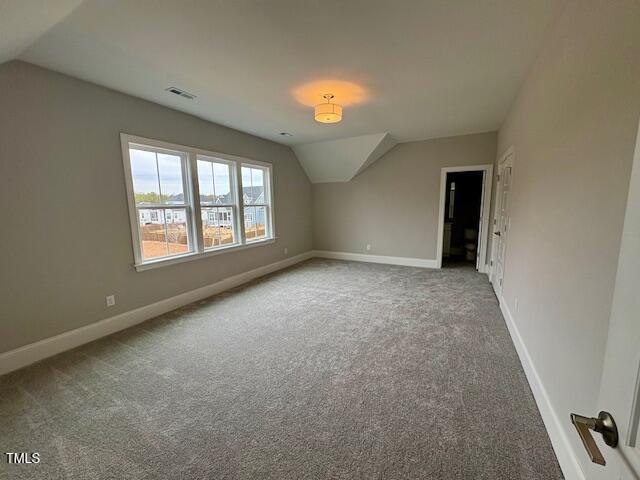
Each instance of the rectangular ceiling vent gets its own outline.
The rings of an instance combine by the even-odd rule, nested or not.
[[[177,95],[190,100],[192,100],[197,97],[196,96],[190,93],[180,89],[176,87],[170,87],[165,90],[169,92]]]

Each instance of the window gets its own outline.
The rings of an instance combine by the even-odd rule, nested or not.
[[[141,271],[152,265],[173,263],[198,256],[217,253],[236,247],[273,241],[271,165],[241,158],[121,134],[136,266]]]
[[[243,164],[241,169],[242,175],[243,205],[243,211],[245,234],[247,241],[254,241],[263,239],[270,236],[270,198],[269,189],[265,187],[269,182],[269,169],[261,166],[247,164]]]
[[[192,251],[191,233],[192,227],[189,220],[192,207],[185,194],[188,190],[185,180],[186,155],[182,152],[155,149],[141,145],[130,144],[129,153],[139,237],[141,260],[145,261],[187,253]]]
[[[227,245],[237,244],[238,238],[233,220],[236,216],[237,201],[234,188],[235,182],[233,178],[233,162],[224,162],[215,158],[204,156],[197,156],[197,165],[200,199],[204,245],[205,250]]]

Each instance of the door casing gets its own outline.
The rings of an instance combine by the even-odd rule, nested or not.
[[[437,268],[442,268],[443,250],[444,220],[445,216],[446,192],[447,174],[451,172],[460,172],[481,171],[484,173],[483,178],[483,188],[481,198],[481,203],[479,229],[478,237],[479,241],[477,252],[476,268],[483,273],[487,273],[486,259],[488,252],[489,223],[493,174],[493,165],[489,164],[477,165],[446,167],[441,168],[440,195],[437,248]]]

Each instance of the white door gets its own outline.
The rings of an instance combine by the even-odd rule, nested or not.
[[[640,480],[640,439],[639,435],[640,413],[640,156],[640,132],[639,132],[629,190],[611,315],[610,319],[606,353],[597,411],[605,411],[610,413],[616,424],[619,438],[617,447],[613,448],[606,445],[601,434],[590,431],[607,465],[592,464],[587,474],[588,480]],[[597,416],[597,412],[579,412],[586,416]]]
[[[477,241],[476,252],[476,270],[484,272],[484,262],[485,260],[481,254],[484,249],[483,239],[484,235],[484,221],[483,221],[485,206],[485,192],[487,181],[486,182],[488,173],[487,171],[483,171],[482,182],[482,187],[483,185],[481,196],[480,210]]]
[[[497,199],[496,210],[494,218],[493,239],[493,253],[491,282],[498,298],[501,298],[505,268],[507,239],[510,222],[509,210],[510,204],[511,175],[512,171],[512,154],[508,153],[501,159],[498,171]]]

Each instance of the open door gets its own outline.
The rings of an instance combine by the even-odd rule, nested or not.
[[[639,131],[635,154],[626,212],[609,328],[606,353],[598,405],[601,419],[608,413],[615,424],[616,442],[605,442],[605,437],[611,440],[611,425],[593,422],[580,430],[578,424],[575,432],[582,437],[586,455],[594,462],[587,473],[588,480],[640,480],[640,289],[640,135]],[[595,419],[597,412],[586,412],[584,423]]]
[[[512,164],[513,156],[512,150],[509,150],[501,159],[498,166],[497,192],[496,199],[497,199],[493,224],[493,242],[490,280],[497,297],[501,299],[506,257],[506,249],[509,226],[510,226],[510,200]]]

